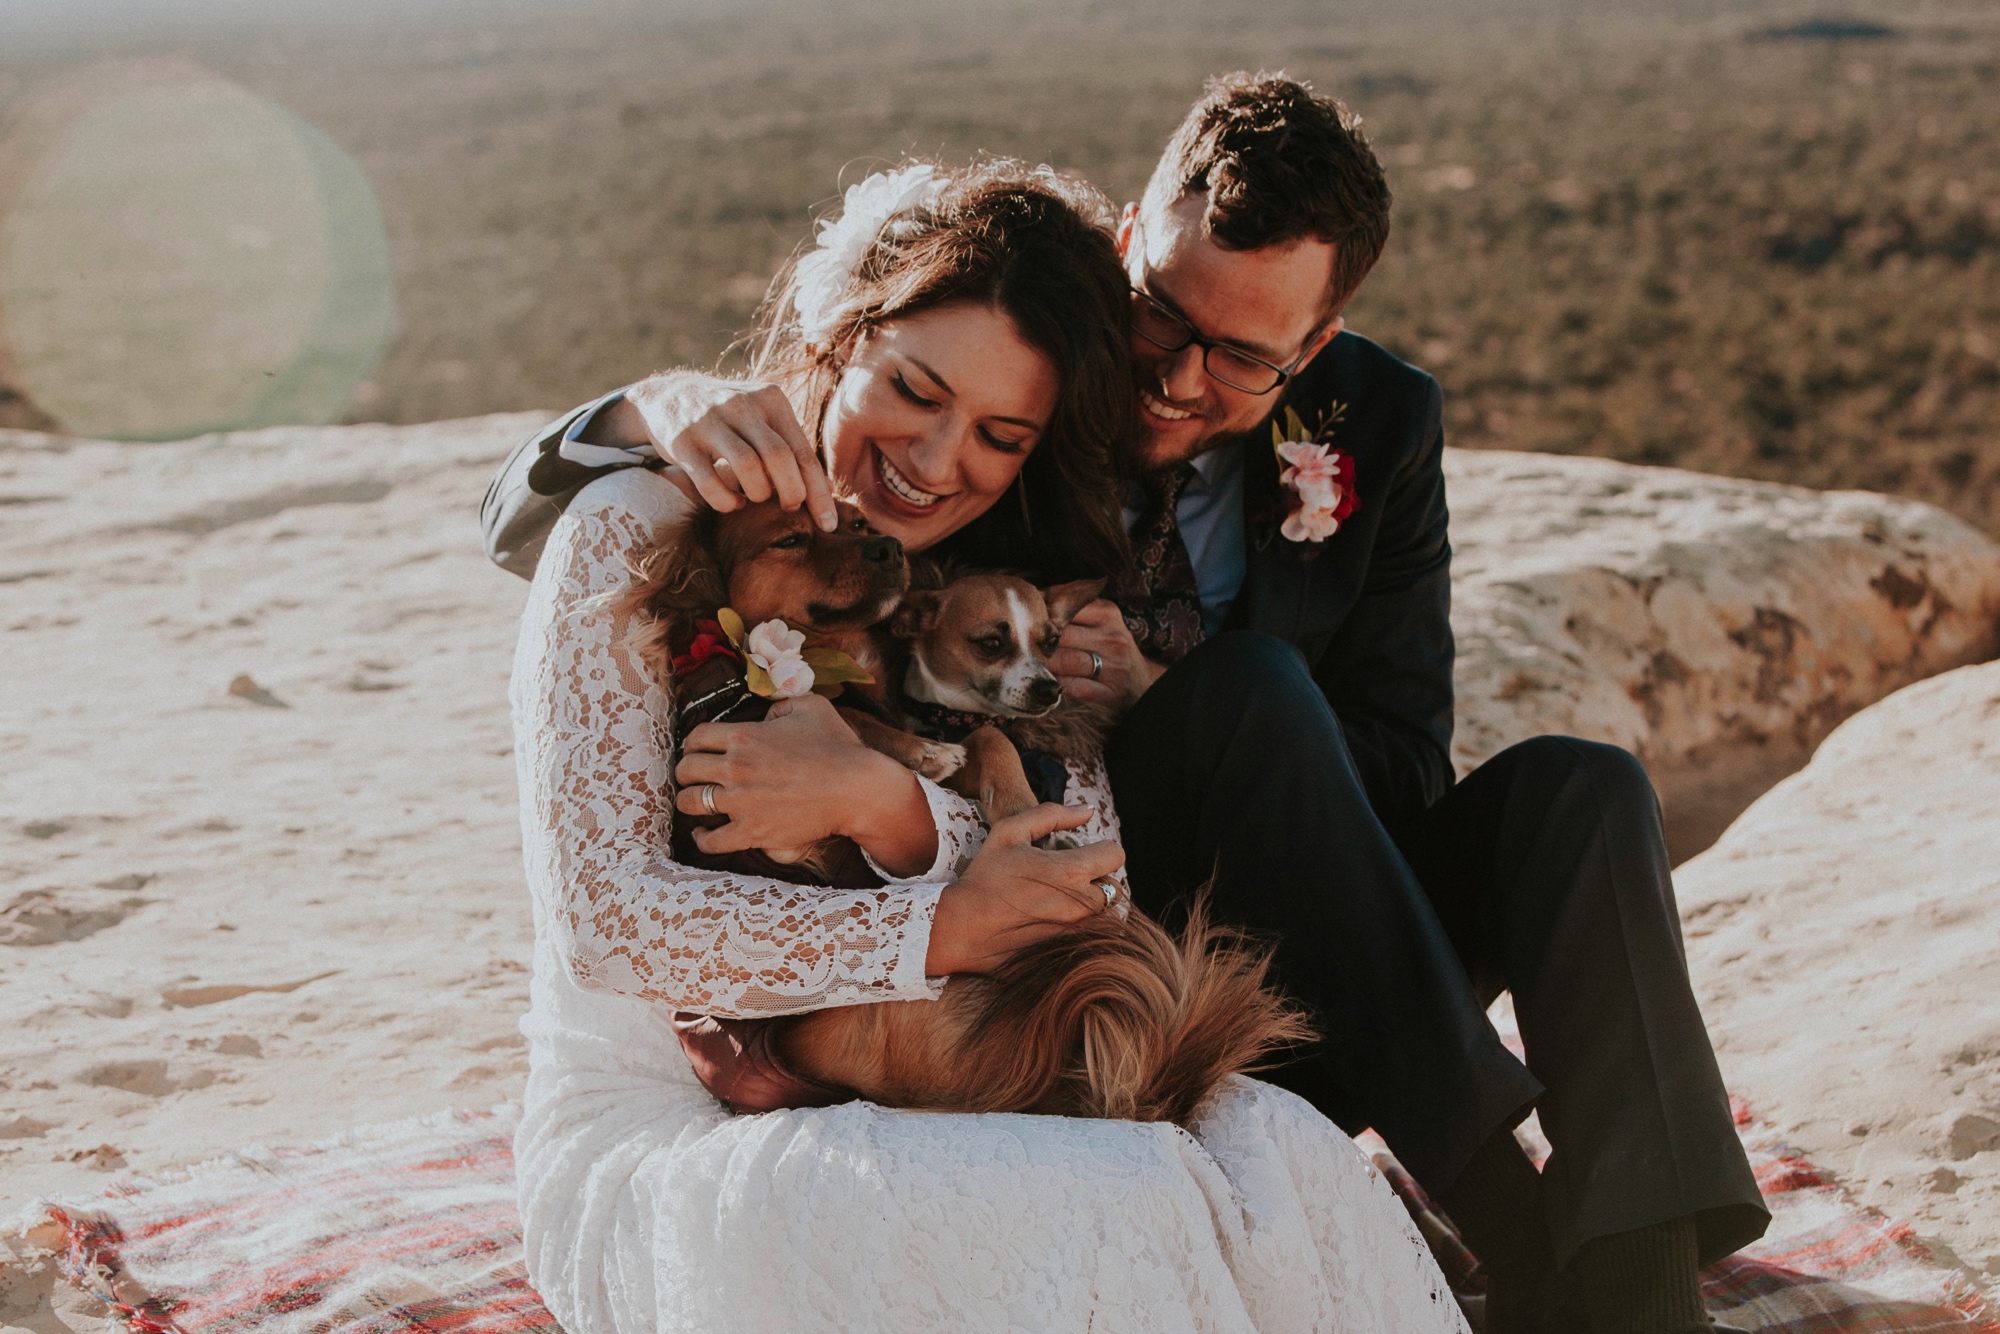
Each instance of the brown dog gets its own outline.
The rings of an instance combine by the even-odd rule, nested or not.
[[[796,1017],[774,1035],[779,1054],[793,1069],[823,1085],[843,1088],[884,1106],[959,1112],[1025,1112],[1187,1124],[1204,1097],[1228,1076],[1261,1068],[1278,1050],[1311,1042],[1313,1033],[1304,1016],[1266,985],[1270,952],[1208,921],[1205,902],[1198,899],[1178,940],[1136,909],[1124,917],[1109,910],[1045,941],[1019,949],[989,975],[954,977],[936,1002],[892,1002],[820,1011]]]
[[[1207,924],[1199,908],[1179,941],[1142,914],[1107,913],[1016,953],[990,975],[953,978],[938,1002],[898,1002],[837,1008],[778,1020],[728,1021],[677,1015],[676,1025],[703,1082],[740,1112],[839,1101],[858,1094],[888,1106],[967,1111],[1026,1111],[1184,1121],[1218,1081],[1310,1036],[1303,1019],[1265,985],[1269,954]],[[731,606],[749,626],[777,617],[848,654],[874,677],[873,685],[848,686],[868,708],[842,710],[866,742],[982,801],[990,818],[1003,818],[1036,803],[1015,745],[993,727],[977,727],[962,746],[926,740],[894,726],[893,680],[973,712],[1066,730],[1036,736],[1072,755],[1090,738],[1073,716],[1056,723],[1061,694],[1045,664],[1064,623],[1102,587],[1094,582],[1041,591],[1011,576],[973,575],[919,593],[892,633],[885,623],[904,598],[910,575],[899,542],[872,532],[856,509],[843,504],[834,534],[768,502],[723,515],[704,509],[633,560],[634,582],[622,605],[643,622],[639,651],[660,680],[673,680],[681,730],[706,719],[686,711],[706,699],[725,700],[731,720],[763,716],[725,681],[732,663],[714,659],[683,670],[701,620]],[[675,815],[674,856],[691,864],[819,883],[877,883],[846,839],[806,851],[709,856],[684,835],[695,819]]]
[[[886,713],[886,686],[901,655],[883,627],[908,587],[909,569],[899,540],[875,533],[854,506],[841,504],[836,531],[825,533],[803,512],[787,512],[773,501],[724,514],[702,508],[634,559],[633,582],[621,608],[636,615],[644,628],[637,648],[657,680],[675,682],[677,737],[706,721],[758,721],[773,702],[747,692],[734,656],[705,660],[676,680],[673,664],[694,647],[702,621],[731,606],[749,628],[776,618],[812,636],[817,643],[845,653],[874,679],[845,687],[877,713]],[[852,887],[880,884],[850,840],[831,839],[809,848],[709,854],[694,843],[693,829],[723,824],[723,816],[678,815],[672,825],[675,858],[689,865]],[[963,766],[964,752],[900,733],[894,757],[926,776],[941,777]]]
[[[876,685],[858,687],[879,697],[888,665],[877,628],[900,604],[909,583],[909,567],[899,540],[875,533],[855,506],[840,504],[837,530],[823,533],[805,512],[787,512],[773,501],[724,514],[703,508],[633,559],[634,581],[622,609],[639,614],[647,628],[639,646],[649,665],[665,680],[674,656],[685,652],[697,635],[697,622],[731,606],[751,625],[776,618],[817,636],[848,654],[875,676]]]

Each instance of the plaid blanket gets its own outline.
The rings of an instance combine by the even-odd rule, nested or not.
[[[66,1279],[110,1304],[137,1334],[562,1334],[526,1281],[512,1171],[511,1142],[519,1109],[507,1105],[490,1112],[455,1112],[359,1131],[301,1149],[248,1149],[162,1180],[131,1179],[112,1184],[99,1201],[50,1203],[29,1238],[55,1251]],[[1855,1331],[1861,1334],[2000,1334],[2000,1321],[1967,1277],[1929,1261],[1907,1225],[1858,1211],[1738,1105],[1738,1121],[1775,1221],[1766,1239],[1703,1275],[1710,1309],[1727,1322],[1773,1334]],[[1413,1181],[1376,1140],[1377,1161],[1414,1215],[1455,1289],[1474,1294],[1482,1287],[1476,1263]]]
[[[164,1180],[117,1181],[92,1204],[52,1203],[29,1239],[54,1250],[67,1281],[110,1304],[133,1334],[319,1334],[336,1329],[356,1334],[426,1331],[471,1334],[562,1334],[527,1282],[513,1176],[512,1140],[519,1108],[509,1105],[486,1112],[450,1112],[348,1134],[300,1149],[247,1149]]]

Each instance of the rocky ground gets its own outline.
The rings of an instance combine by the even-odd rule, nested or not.
[[[292,428],[166,445],[114,445],[0,431],[0,638],[8,663],[0,731],[0,1218],[47,1193],[89,1195],[118,1173],[150,1171],[250,1143],[307,1141],[347,1126],[518,1095],[530,919],[520,880],[506,682],[523,585],[480,558],[474,511],[494,464],[541,417],[525,414],[409,427]],[[1909,502],[1798,491],[1575,459],[1459,453],[1450,463],[1456,518],[1463,762],[1554,726],[1631,744],[1653,765],[1677,812],[1727,808],[1799,761],[1836,721],[1910,680],[1993,654],[2000,550],[1959,523]],[[1854,719],[1815,764],[1683,875],[1694,966],[1733,1081],[1870,1201],[1902,1212],[1973,1265],[1995,1266],[2000,1154],[1981,1138],[2000,1116],[1991,852],[2000,679],[1949,676],[1897,698],[1892,725]],[[54,1334],[93,1318],[30,1260],[0,1266],[0,1326]]]
[[[1513,452],[1457,450],[1446,454],[1455,553],[1453,622],[1458,641],[1456,758],[1462,771],[1519,739],[1544,733],[1581,735],[1625,745],[1642,757],[1662,797],[1676,862],[1706,848],[1757,795],[1804,764],[1822,738],[1847,716],[1907,683],[2000,653],[2000,543],[1928,505],[1867,492],[1827,492],[1606,461]]]
[[[109,1178],[258,1141],[291,1142],[452,1105],[486,1105],[519,1093],[530,918],[521,884],[506,685],[523,583],[488,566],[479,554],[475,506],[497,455],[540,420],[530,415],[408,428],[293,430],[167,446],[104,445],[0,434],[0,635],[8,665],[0,734],[5,771],[0,821],[0,1215],[10,1217],[41,1192],[91,1193]]]
[[[1757,801],[1711,850],[1679,869],[1677,879],[1690,963],[1730,1087],[1864,1203],[1913,1222],[1926,1243],[1990,1278],[2000,1277],[2000,662],[1958,670],[1903,690],[1851,719],[1826,739],[1808,766]]]

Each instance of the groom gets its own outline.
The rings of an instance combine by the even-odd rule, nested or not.
[[[1285,78],[1237,75],[1215,82],[1173,137],[1140,204],[1127,207],[1118,237],[1132,283],[1144,460],[1126,507],[1136,564],[1111,601],[1094,604],[1069,628],[1056,664],[1070,692],[1122,710],[1106,751],[1136,902],[1162,916],[1208,881],[1217,918],[1272,934],[1284,985],[1314,1009],[1327,1040],[1273,1076],[1351,1132],[1373,1126],[1457,1224],[1489,1273],[1488,1330],[1696,1331],[1706,1329],[1695,1270],[1759,1236],[1767,1222],[1687,978],[1656,800],[1637,761],[1616,747],[1547,736],[1514,747],[1453,783],[1450,580],[1437,384],[1343,327],[1339,313],[1381,253],[1389,228],[1389,192],[1376,159],[1342,107]],[[539,536],[520,506],[531,490],[566,495],[594,475],[556,458],[574,413],[511,459],[482,510],[490,554],[516,573],[531,573]],[[1511,990],[1527,1053],[1525,1065],[1500,1045],[1482,1011]],[[1510,1132],[1535,1107],[1555,1153],[1538,1174]],[[1272,420],[1312,440],[1287,451],[1307,466],[1287,480],[1272,446]]]
[[[1311,1057],[1272,1074],[1350,1131],[1372,1125],[1463,1231],[1492,1278],[1488,1330],[1706,1330],[1695,1270],[1759,1236],[1768,1220],[1739,1142],[1685,967],[1657,803],[1637,760],[1616,747],[1548,736],[1515,746],[1453,783],[1449,563],[1438,386],[1343,326],[1339,313],[1381,253],[1389,228],[1389,193],[1379,165],[1343,107],[1283,78],[1235,76],[1214,82],[1171,139],[1140,204],[1127,206],[1118,236],[1132,284],[1146,480],[1127,503],[1136,568],[1118,591],[1122,615],[1100,605],[1070,628],[1058,668],[1075,694],[1125,709],[1105,751],[1137,903],[1157,914],[1210,880],[1216,917],[1274,934],[1283,982],[1316,1010],[1327,1038]],[[1500,1045],[1481,1011],[1511,990],[1527,1055],[1525,1067]],[[1555,1151],[1538,1176],[1510,1133],[1532,1105]],[[1272,421],[1327,446],[1286,451],[1334,484],[1281,472]]]

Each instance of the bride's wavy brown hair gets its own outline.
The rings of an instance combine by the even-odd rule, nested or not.
[[[810,345],[802,338],[793,310],[796,259],[775,279],[749,343],[752,375],[793,389],[815,440],[840,372],[842,350],[867,329],[953,302],[977,302],[998,309],[1054,367],[1060,380],[1055,407],[1041,440],[1024,464],[1017,489],[938,547],[936,552],[978,566],[1015,568],[1045,582],[1114,575],[1129,558],[1116,481],[1138,428],[1129,332],[1130,289],[1112,237],[1113,211],[1105,196],[1079,178],[1007,158],[988,158],[958,168],[932,164],[942,185],[930,202],[887,222],[855,267],[828,338]]]

